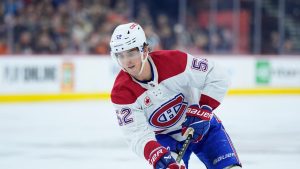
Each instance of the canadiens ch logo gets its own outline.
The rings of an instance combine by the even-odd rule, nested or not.
[[[184,96],[181,94],[180,94],[176,96],[171,100],[167,102],[162,105],[157,109],[153,112],[149,119],[149,124],[157,128],[164,128],[162,129],[168,128],[176,124],[180,119],[184,113],[185,110],[187,106],[187,104],[188,103],[184,102]]]

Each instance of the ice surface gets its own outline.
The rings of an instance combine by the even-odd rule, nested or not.
[[[112,106],[109,101],[78,101],[76,102],[21,103],[15,104],[0,104],[0,169],[152,169],[144,160],[139,158],[133,154],[123,140],[122,134],[118,127],[117,122]],[[245,169],[300,169],[300,96],[227,96],[221,106],[215,112],[221,119],[233,141]],[[193,156],[190,162],[190,169],[206,168]]]

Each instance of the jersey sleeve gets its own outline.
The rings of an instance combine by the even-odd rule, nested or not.
[[[114,107],[116,111],[116,114],[118,119],[119,125],[125,137],[126,141],[130,147],[132,151],[141,157],[144,157],[144,150],[145,146],[148,142],[153,140],[154,141],[156,140],[154,134],[154,133],[148,126],[147,119],[143,111],[139,109],[137,104],[136,103],[130,104],[123,104],[123,105],[113,103]]]
[[[185,72],[184,72],[186,79],[186,85],[193,87],[197,89],[202,93],[200,93],[199,104],[201,106],[206,105],[214,109],[218,107],[220,103],[223,99],[228,89],[230,83],[229,78],[224,69],[211,60],[202,58],[198,58],[188,54],[187,56],[188,58]]]

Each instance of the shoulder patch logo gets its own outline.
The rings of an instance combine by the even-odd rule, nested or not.
[[[184,98],[183,94],[180,94],[174,97],[174,98],[163,104],[157,109],[153,112],[149,119],[149,124],[157,128],[164,129],[174,126],[181,118],[187,106],[187,104],[188,103],[184,102]]]

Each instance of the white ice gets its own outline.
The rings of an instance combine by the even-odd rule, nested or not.
[[[109,101],[79,101],[77,102],[60,102],[36,103],[0,104],[0,169],[151,169],[144,159],[138,157],[131,152],[124,141],[115,116],[112,106]],[[231,137],[245,169],[300,169],[300,96],[227,96],[220,107],[215,113],[220,117],[227,131]],[[193,156],[190,162],[190,169],[195,169],[206,168]]]

